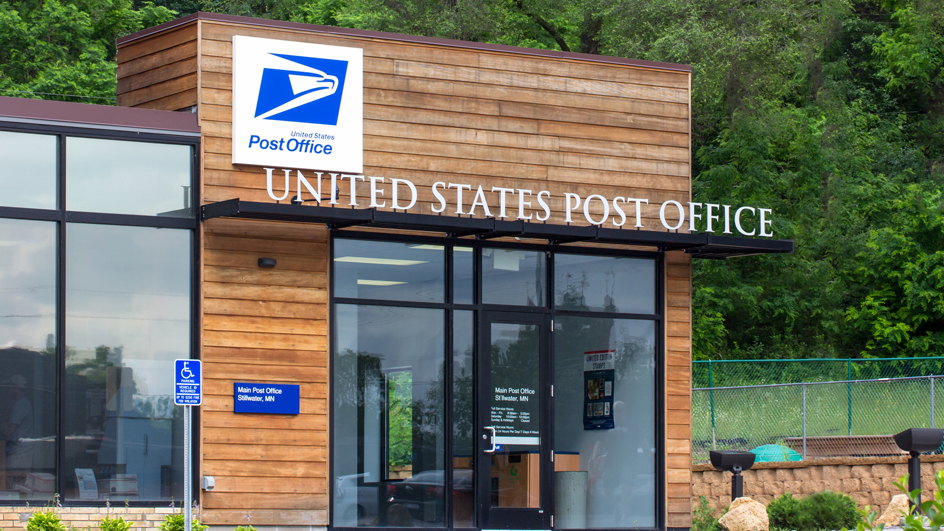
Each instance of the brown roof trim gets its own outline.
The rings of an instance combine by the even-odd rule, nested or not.
[[[580,53],[535,49],[511,46],[445,39],[336,27],[321,26],[292,22],[202,12],[198,12],[176,20],[134,33],[118,39],[117,44],[121,45],[199,20],[288,29],[319,33],[360,37],[424,44],[534,56],[641,67],[682,72],[691,72],[691,67],[687,65],[639,60]]]
[[[10,121],[2,118],[10,118],[26,122],[53,122],[76,127],[85,127],[144,130],[157,133],[184,133],[200,135],[196,114],[192,113],[77,103],[0,96],[0,121]]]

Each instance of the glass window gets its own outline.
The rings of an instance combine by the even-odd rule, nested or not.
[[[180,500],[182,496],[182,412],[173,403],[172,367],[175,359],[190,357],[191,298],[190,259],[191,231],[181,230],[83,224],[71,224],[67,226],[66,289],[66,346],[64,462],[65,500]]]
[[[569,487],[558,494],[557,504],[583,509],[567,513],[556,526],[564,528],[655,528],[656,457],[655,406],[655,325],[653,321],[557,316],[555,334],[555,467],[557,484],[566,483]],[[560,496],[575,496],[573,503]]]
[[[474,311],[454,311],[453,316],[453,497],[453,515],[454,527],[475,527],[473,470],[472,465],[474,449],[474,393],[473,389],[474,357]]]
[[[490,304],[529,306],[545,306],[545,253],[512,249],[485,248],[482,252],[482,261],[483,303]]]
[[[445,247],[436,245],[357,240],[336,239],[334,243],[335,297],[424,302],[445,302]]]
[[[334,427],[335,447],[346,450],[334,452],[334,526],[443,527],[445,522],[445,495],[444,390],[445,316],[443,310],[396,307],[337,305],[335,313],[334,378]]]
[[[57,368],[56,343],[56,223],[0,219],[0,322],[0,457],[0,498],[7,500],[32,500],[52,498],[56,490],[56,408]]]
[[[191,172],[192,146],[180,145],[69,137],[67,141],[66,161],[67,210],[153,216],[192,217]]]
[[[626,313],[655,313],[655,260],[581,255],[555,254],[555,264],[554,299],[556,309]]]
[[[469,247],[454,246],[453,249],[453,298],[455,304],[473,304],[474,290],[474,266],[473,268],[474,257],[473,248]]]
[[[0,206],[46,209],[57,209],[57,137],[52,135],[43,135],[0,131],[0,197]]]

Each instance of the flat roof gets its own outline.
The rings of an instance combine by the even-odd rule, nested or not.
[[[129,130],[167,134],[180,134],[188,136],[200,136],[200,130],[196,114],[184,111],[170,111],[79,103],[0,96],[0,122],[57,124],[63,126]]]
[[[193,14],[119,38],[117,42],[118,46],[200,20],[303,31],[307,32],[370,38],[420,44],[433,45],[534,56],[637,67],[683,72],[691,72],[691,66],[680,64],[656,62],[599,55],[538,49],[447,39],[434,38],[392,33],[338,27],[322,26],[301,23],[201,12]]]

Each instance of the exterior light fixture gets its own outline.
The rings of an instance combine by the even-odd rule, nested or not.
[[[740,475],[742,471],[750,469],[753,465],[755,461],[755,454],[751,452],[737,451],[710,451],[709,454],[711,463],[714,468],[721,471],[728,471],[733,473],[732,480],[731,497],[732,501],[743,496],[743,476]]]
[[[909,453],[910,457],[908,462],[909,482],[909,492],[920,488],[921,481],[920,454],[937,450],[944,441],[944,430],[932,428],[911,428],[894,435],[894,439],[899,448]],[[917,500],[920,508],[920,491]]]
[[[258,266],[261,268],[274,268],[277,264],[277,260],[273,258],[258,258]]]

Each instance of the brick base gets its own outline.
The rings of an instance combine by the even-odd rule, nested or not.
[[[867,506],[881,514],[893,495],[903,493],[893,484],[907,473],[907,457],[889,457],[853,458],[835,458],[795,462],[756,464],[753,469],[742,473],[744,480],[744,495],[765,504],[788,491],[798,497],[827,490],[845,493],[854,499],[861,510]],[[701,496],[705,496],[714,510],[722,509],[730,503],[731,473],[715,471],[710,465],[694,465],[692,475],[692,503],[695,508],[700,502]],[[922,455],[921,480],[923,500],[933,499],[934,473],[944,468],[944,455]]]
[[[67,528],[78,529],[89,529],[97,530],[100,520],[107,515],[114,518],[121,517],[128,521],[134,522],[133,530],[144,530],[155,529],[163,521],[165,516],[181,510],[168,507],[135,507],[127,508],[122,506],[109,508],[101,507],[63,507],[55,510]],[[43,505],[29,507],[17,506],[0,506],[0,529],[6,530],[19,529],[25,529],[28,520],[32,513],[40,510],[45,511],[50,509]]]

